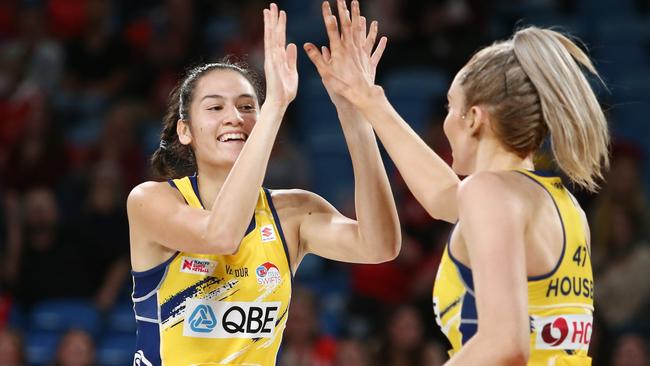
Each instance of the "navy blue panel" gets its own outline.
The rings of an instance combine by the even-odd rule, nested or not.
[[[450,231],[449,238],[447,244],[449,257],[450,257],[458,269],[462,279],[469,289],[473,291],[474,290],[473,283],[473,279],[471,269],[466,266],[455,258],[452,253],[451,246],[451,241],[452,235],[458,225],[457,221],[452,228],[451,233]]]
[[[134,286],[133,297],[138,298],[146,295],[157,288],[160,283],[161,282],[166,271],[167,266],[171,263],[178,254],[178,252],[164,262],[146,271],[131,271],[133,278]]]
[[[293,274],[290,257],[286,241],[281,224],[273,203],[270,191],[266,188],[263,188],[267,198],[274,220],[279,231],[280,236],[284,249],[289,269],[291,273],[292,283],[293,285]]]
[[[156,320],[158,319],[158,309],[157,296],[154,295],[147,299],[143,301],[139,302],[134,302],[134,308],[136,316],[143,317]]]
[[[557,177],[557,175],[554,171],[548,170],[538,170],[530,171],[530,170],[528,171],[538,176],[545,177]]]
[[[255,229],[256,225],[255,217],[254,214],[251,220],[244,236],[248,235],[251,232]]]
[[[477,330],[477,323],[474,322],[470,323],[463,323],[462,320],[472,320],[476,321],[478,319],[477,314],[475,299],[470,293],[466,293],[463,299],[463,302],[461,310],[461,323],[459,329],[462,335],[462,344],[467,344],[465,343],[474,336]]]
[[[137,331],[136,350],[141,351],[149,362],[154,366],[161,366],[160,349],[160,338],[159,325],[154,323],[139,321],[137,323]],[[144,365],[146,363],[142,362],[140,364]]]
[[[194,175],[189,177],[193,190],[200,203],[203,209],[206,206],[204,205],[200,196],[200,194],[198,186],[197,176],[196,174]]]

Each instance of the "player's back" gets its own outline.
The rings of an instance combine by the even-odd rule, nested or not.
[[[591,363],[587,355],[592,330],[593,314],[593,278],[584,219],[580,208],[563,185],[560,178],[549,174],[521,170],[519,180],[538,193],[526,196],[532,211],[530,227],[533,233],[528,233],[527,249],[535,254],[527,258],[527,269],[530,274],[532,266],[546,269],[542,272],[533,267],[531,272],[540,274],[528,277],[528,310],[530,322],[530,354],[529,365],[587,365]],[[478,322],[471,269],[455,258],[447,244],[439,269],[434,290],[434,306],[438,323],[451,342],[453,349],[451,353],[458,352],[465,343],[476,333]],[[553,218],[548,212],[556,213]]]

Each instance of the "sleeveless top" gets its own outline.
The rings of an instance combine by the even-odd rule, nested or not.
[[[132,273],[134,285],[133,300],[137,326],[137,350],[134,357],[134,365],[274,365],[287,319],[292,285],[292,275],[285,239],[268,190],[261,188],[254,215],[237,252],[232,255],[219,255],[178,252],[165,262],[147,271]],[[198,190],[196,176],[169,181],[170,185],[177,188],[191,207],[203,209]]]
[[[563,245],[560,257],[554,269],[545,275],[528,277],[528,309],[530,325],[530,358],[528,364],[537,366],[564,365],[590,365],[591,361],[587,354],[592,332],[593,318],[593,278],[589,247],[587,245],[583,222],[579,211],[560,178],[542,173],[523,170],[519,171],[544,189],[551,197],[562,224],[563,236]],[[452,345],[451,355],[460,351],[463,345],[476,333],[478,323],[472,274],[472,270],[454,258],[449,248],[450,239],[444,251],[436,278],[433,293],[433,303],[436,321]]]

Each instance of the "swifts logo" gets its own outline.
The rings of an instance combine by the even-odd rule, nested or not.
[[[276,240],[276,236],[275,231],[273,225],[265,225],[260,228],[261,238],[262,242],[267,242]]]
[[[533,317],[533,329],[537,329],[535,347],[537,349],[587,350],[591,339],[593,319],[592,315],[572,314],[549,317]]]
[[[256,271],[256,275],[258,284],[268,286],[275,286],[279,285],[281,281],[281,277],[280,272],[277,266],[270,262],[267,262],[257,267]]]
[[[185,273],[205,275],[212,275],[217,265],[217,262],[205,259],[192,258],[188,257],[183,257],[181,260],[181,267],[180,271]]]

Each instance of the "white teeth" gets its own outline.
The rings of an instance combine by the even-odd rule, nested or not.
[[[246,135],[243,133],[227,133],[218,137],[218,141],[223,142],[234,140],[237,140],[246,141]]]

